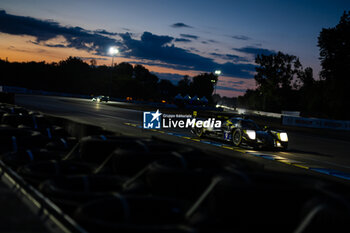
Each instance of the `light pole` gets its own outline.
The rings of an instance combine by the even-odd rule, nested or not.
[[[112,60],[111,67],[113,67],[114,60],[114,56],[119,53],[119,51],[117,47],[113,46],[109,48],[109,53],[112,57]]]
[[[221,74],[222,73],[221,70],[215,70],[214,73],[217,77],[217,80],[213,80],[211,81],[215,84],[214,89],[214,94],[216,94],[216,88],[218,80],[218,78]]]
[[[112,56],[111,71],[110,83],[109,88],[109,96],[111,96],[112,86],[113,69],[114,61],[114,56],[119,53],[119,51],[117,47],[113,46],[111,48],[110,46],[108,53]]]

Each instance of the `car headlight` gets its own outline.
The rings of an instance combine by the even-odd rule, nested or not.
[[[251,140],[255,140],[256,138],[256,132],[253,130],[245,130],[245,132]]]
[[[283,132],[277,134],[280,141],[284,142],[288,142],[288,137],[287,133]]]

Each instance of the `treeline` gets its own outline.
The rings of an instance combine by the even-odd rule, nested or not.
[[[23,87],[35,90],[41,90],[70,93],[93,95],[108,95],[114,97],[124,98],[129,97],[139,100],[157,101],[164,100],[171,101],[174,96],[178,94],[202,97],[205,96],[211,103],[211,98],[217,78],[217,76],[211,73],[204,73],[191,78],[186,75],[176,86],[168,80],[160,79],[142,65],[132,65],[128,63],[115,64],[113,67],[109,66],[96,66],[93,60],[90,65],[79,58],[75,57],[70,57],[57,63],[33,62],[24,62],[22,63],[0,60],[0,68],[1,74],[0,85],[16,86]]]
[[[255,61],[258,65],[256,68],[255,80],[258,88],[254,90],[247,90],[244,96],[238,97],[238,106],[264,111],[279,112],[282,110],[291,110],[300,111],[304,116],[319,117],[350,120],[350,16],[350,12],[344,12],[339,23],[333,28],[322,29],[318,38],[318,46],[320,49],[320,58],[322,69],[318,78],[314,79],[312,69],[308,67],[304,69],[297,57],[279,52],[268,56],[258,55]]]

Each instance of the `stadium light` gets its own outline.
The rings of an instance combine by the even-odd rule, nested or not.
[[[218,80],[218,77],[222,74],[221,70],[215,70],[214,73],[217,77],[217,80],[211,80],[214,84],[214,94],[216,94],[216,88]]]
[[[113,56],[114,56],[119,53],[119,51],[117,47],[113,46],[109,48],[109,54]]]
[[[222,71],[221,73],[221,70],[215,70],[214,74],[218,76],[221,75]]]
[[[111,47],[110,47],[108,52],[112,57],[112,61],[111,65],[113,68],[114,60],[114,56],[119,53],[119,51],[117,47],[113,46]]]

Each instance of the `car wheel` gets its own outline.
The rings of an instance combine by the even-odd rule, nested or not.
[[[236,146],[240,146],[240,145],[242,141],[242,133],[240,129],[235,129],[237,130],[233,131],[232,138],[233,144]]]

